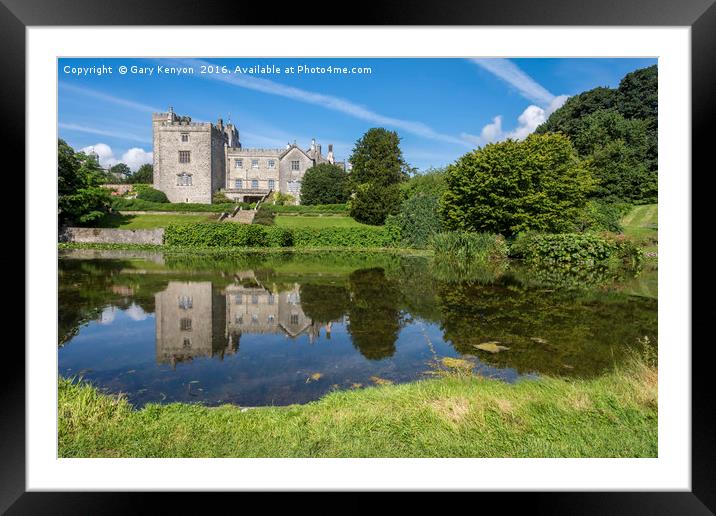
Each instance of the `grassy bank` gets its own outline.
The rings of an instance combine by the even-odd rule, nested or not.
[[[655,255],[658,251],[658,204],[645,205],[635,206],[622,220],[623,231],[625,235],[643,247],[648,256]]]
[[[332,215],[318,216],[292,215],[277,215],[275,218],[275,225],[282,227],[294,229],[295,228],[315,228],[338,227],[365,227],[365,225],[358,222],[348,216],[330,214]]]
[[[284,407],[269,407],[244,410],[231,405],[212,408],[186,404],[150,405],[135,411],[125,400],[100,393],[91,386],[59,380],[59,457],[653,457],[657,455],[657,369],[635,361],[626,368],[591,380],[539,379],[507,384],[499,381],[457,374],[408,384],[383,386],[333,393],[314,403]]]
[[[163,228],[170,224],[197,223],[204,223],[217,222],[218,215],[214,216],[209,216],[201,214],[124,214],[112,213],[106,215],[95,224],[96,227],[107,228],[130,229],[146,229]]]

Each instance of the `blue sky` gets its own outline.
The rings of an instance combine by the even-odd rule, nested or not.
[[[523,138],[570,96],[598,86],[615,87],[626,73],[656,63],[656,59],[399,59],[361,58],[287,59],[265,58],[237,59],[63,59],[58,60],[59,135],[77,150],[93,146],[105,165],[123,161],[135,170],[142,162],[151,162],[151,112],[164,111],[171,105],[178,114],[191,116],[194,121],[216,121],[219,117],[237,124],[243,147],[282,147],[290,141],[307,148],[313,137],[326,148],[332,142],[338,160],[347,159],[356,140],[369,128],[382,126],[398,132],[406,161],[421,170],[447,165],[475,147],[510,137]],[[158,67],[191,67],[195,73],[160,73]],[[325,69],[329,68],[370,68],[369,72],[336,74]],[[227,73],[202,73],[201,65],[226,66]],[[132,66],[153,71],[151,75],[132,72]],[[126,74],[119,73],[122,66],[129,68]]]

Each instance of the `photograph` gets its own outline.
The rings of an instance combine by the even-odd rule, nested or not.
[[[56,150],[57,176],[57,360],[57,458],[659,458],[659,165],[660,61],[658,57],[161,57],[56,57]]]

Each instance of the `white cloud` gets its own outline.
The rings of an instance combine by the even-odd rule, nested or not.
[[[133,303],[130,307],[125,310],[125,314],[130,318],[135,321],[141,321],[146,319],[147,315],[145,311],[138,305]]]
[[[120,161],[128,165],[131,170],[135,171],[143,164],[153,164],[153,153],[136,147],[130,149],[122,155],[122,157]]]
[[[128,150],[119,159],[115,157],[114,152],[109,145],[102,143],[98,143],[91,146],[85,147],[79,150],[86,153],[93,151],[98,155],[100,165],[105,168],[110,167],[121,162],[127,164],[132,171],[136,171],[141,165],[153,162],[153,153],[136,147]]]
[[[476,58],[470,60],[474,63],[480,66],[506,82],[516,89],[522,96],[534,103],[544,106],[549,106],[552,102],[555,96],[538,83],[511,61],[507,59],[495,58]]]

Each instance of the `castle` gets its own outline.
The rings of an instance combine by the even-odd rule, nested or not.
[[[213,194],[219,190],[234,201],[253,202],[261,199],[273,191],[293,195],[300,204],[301,182],[306,170],[317,164],[330,163],[345,167],[344,163],[335,161],[332,145],[328,146],[327,156],[322,155],[321,146],[313,140],[309,149],[305,150],[293,143],[281,149],[242,148],[237,127],[220,119],[216,124],[192,122],[190,117],[177,115],[170,106],[168,112],[152,114],[154,188],[163,191],[172,203],[211,203]]]

